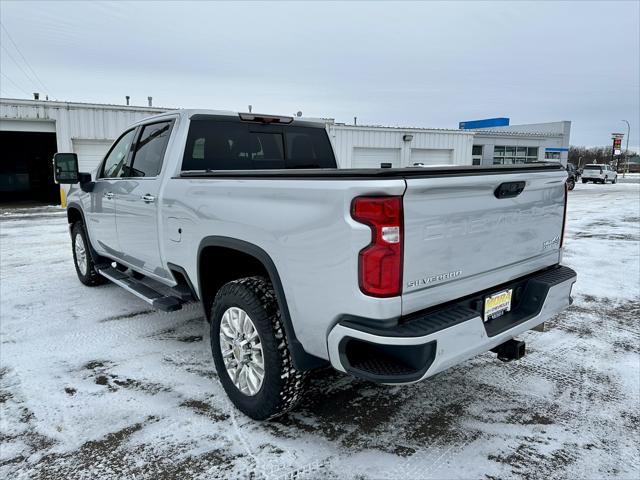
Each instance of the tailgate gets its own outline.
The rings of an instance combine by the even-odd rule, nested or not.
[[[407,188],[403,199],[404,217],[404,251],[402,308],[403,315],[480,291],[558,263],[560,258],[560,242],[563,220],[566,172],[557,170],[543,170],[518,173],[499,173],[406,178]],[[513,182],[524,182],[524,189],[514,197],[497,198],[495,192],[501,185]]]

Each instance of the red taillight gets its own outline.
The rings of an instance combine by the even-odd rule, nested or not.
[[[562,248],[563,247],[565,231],[566,219],[567,213],[568,191],[568,185],[565,181],[564,190],[564,202],[563,219],[561,235],[560,242],[560,248]]]
[[[388,297],[400,295],[402,284],[403,236],[403,225],[402,196],[382,196],[380,197],[356,197],[352,203],[352,216],[356,221],[368,225],[372,231],[372,239],[370,244],[359,252],[359,283],[361,291],[366,295],[378,297]]]

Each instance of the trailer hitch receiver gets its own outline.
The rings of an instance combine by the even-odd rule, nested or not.
[[[525,356],[526,351],[526,346],[524,341],[514,340],[516,339],[511,339],[506,342],[490,350],[497,354],[497,358],[504,362],[509,362],[513,360],[517,360]]]

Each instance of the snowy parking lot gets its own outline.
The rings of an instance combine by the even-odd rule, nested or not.
[[[208,329],[196,304],[174,314],[159,313],[113,284],[89,289],[76,280],[65,214],[60,208],[4,209],[0,215],[0,408],[0,478],[86,479],[159,478],[396,478],[510,478],[533,479],[574,478],[640,478],[640,184],[622,180],[616,185],[579,184],[570,192],[564,262],[578,272],[573,306],[547,324],[547,332],[526,332],[528,355],[518,362],[501,363],[489,352],[416,385],[392,387],[376,385],[324,370],[312,378],[308,397],[295,411],[273,422],[257,423],[234,410],[218,383],[208,347]]]

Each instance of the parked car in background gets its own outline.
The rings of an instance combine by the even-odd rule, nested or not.
[[[578,179],[580,175],[576,167],[572,163],[568,163],[566,168],[567,172],[567,179],[566,181],[568,190],[573,190]]]
[[[590,181],[603,184],[609,181],[614,185],[617,181],[617,173],[613,167],[603,164],[586,164],[584,168],[582,176],[582,183],[586,183]]]

